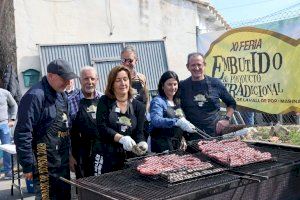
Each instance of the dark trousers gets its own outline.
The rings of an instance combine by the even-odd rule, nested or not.
[[[92,176],[93,174],[93,162],[91,158],[90,151],[90,147],[85,147],[87,148],[79,148],[78,153],[74,155],[74,152],[73,155],[77,161],[77,165],[75,167],[75,174],[77,179],[85,177]],[[77,146],[76,148],[78,148]]]

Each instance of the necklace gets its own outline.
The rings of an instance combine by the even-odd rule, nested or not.
[[[127,99],[123,100],[116,99],[117,102],[123,103],[129,101]]]

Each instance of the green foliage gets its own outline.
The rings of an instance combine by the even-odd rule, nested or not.
[[[289,135],[291,143],[292,144],[296,145],[300,145],[300,132],[295,131],[291,131]]]
[[[270,137],[270,135],[268,131],[263,131],[262,133],[261,131],[261,136],[263,140],[268,140]]]
[[[291,131],[288,133],[287,133],[283,131],[279,131],[277,132],[273,135],[270,132],[270,128],[262,127],[257,127],[258,132],[252,135],[251,134],[251,138],[255,140],[270,141],[270,139],[272,136],[277,136],[279,139],[278,143],[283,143],[295,145],[299,145],[300,146],[300,130],[298,126],[294,128],[293,127],[289,127],[287,128]]]
[[[278,139],[284,143],[287,143],[285,142],[289,141],[290,137],[288,136],[290,135],[283,132],[279,132],[278,131],[277,136],[280,138]]]

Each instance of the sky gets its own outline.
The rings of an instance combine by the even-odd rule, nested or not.
[[[210,0],[211,3],[216,9],[230,25],[231,25],[238,22],[257,18],[262,17],[275,12],[294,5],[298,3],[299,5],[300,1],[300,0],[242,0],[244,1],[238,0]]]

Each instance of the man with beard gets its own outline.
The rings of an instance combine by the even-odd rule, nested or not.
[[[91,148],[97,134],[96,119],[96,113],[98,101],[101,95],[103,95],[96,90],[96,85],[98,81],[98,76],[96,70],[90,66],[86,66],[81,69],[80,74],[80,79],[81,89],[76,95],[69,98],[70,108],[71,108],[70,113],[72,121],[71,138],[72,154],[70,157],[70,167],[71,171],[75,171],[76,178],[80,178],[90,176],[92,175],[92,164],[90,160]]]

